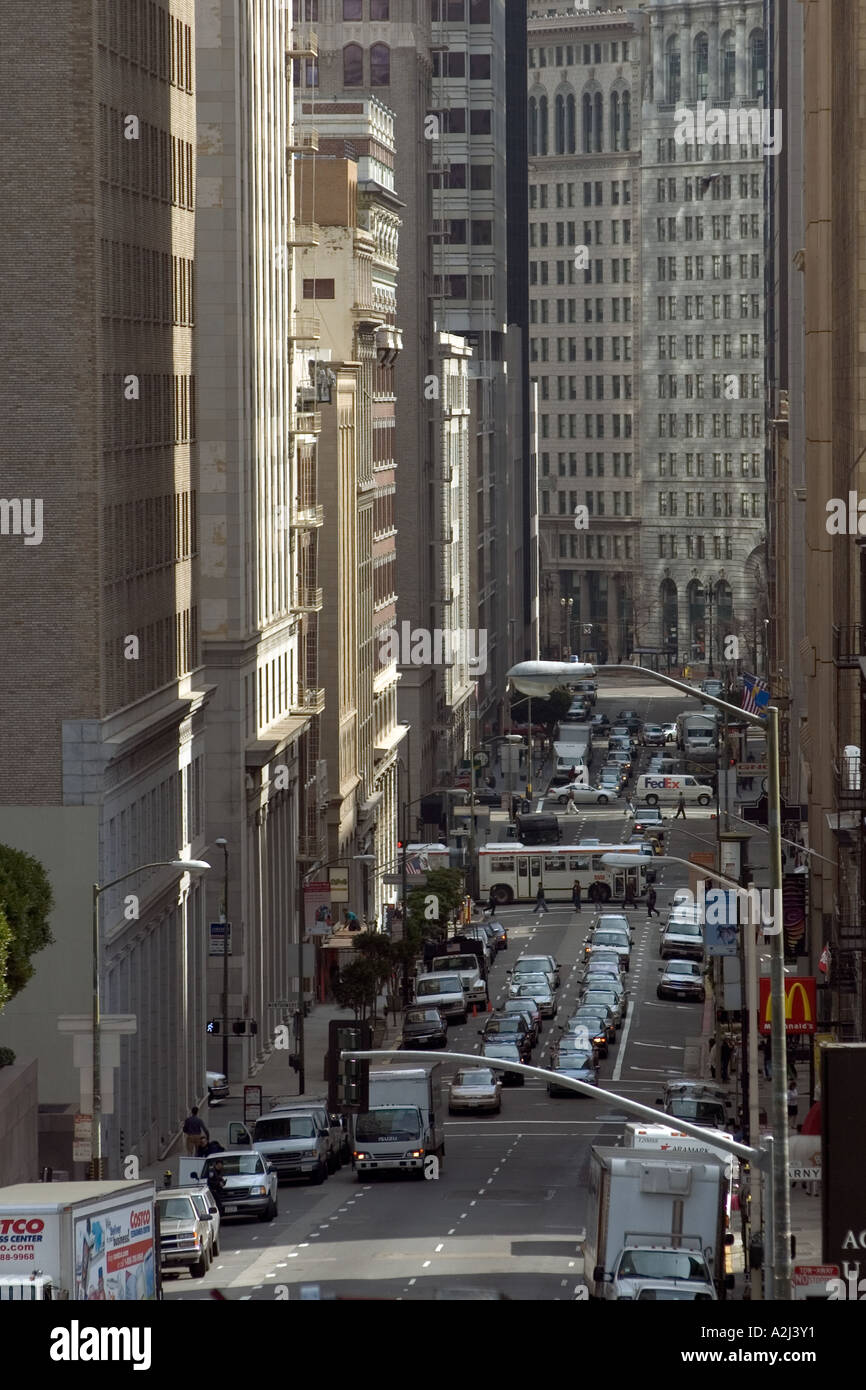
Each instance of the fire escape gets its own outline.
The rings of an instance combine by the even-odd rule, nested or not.
[[[836,905],[832,928],[830,986],[836,998],[835,1014],[840,1038],[849,1040],[866,1036],[866,992],[864,988],[864,960],[866,956],[866,927],[863,920],[863,895],[866,884],[866,793],[861,770],[862,735],[866,725],[866,630],[861,623],[846,626],[834,625],[835,705],[837,746],[833,763],[837,852]]]

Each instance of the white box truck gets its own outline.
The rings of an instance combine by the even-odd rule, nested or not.
[[[423,1067],[393,1067],[369,1072],[369,1109],[354,1116],[353,1131],[353,1165],[361,1181],[365,1173],[385,1171],[411,1171],[422,1180],[426,1172],[437,1173],[445,1153],[441,1063]]]
[[[113,1181],[29,1183],[0,1188],[0,1300],[151,1300],[161,1297],[157,1230],[155,1218],[155,1184],[151,1181]]]
[[[585,1277],[591,1297],[607,1300],[633,1300],[651,1284],[677,1285],[689,1298],[713,1300],[733,1284],[732,1277],[725,1274],[724,1260],[727,1238],[727,1183],[724,1163],[711,1154],[674,1156],[632,1153],[622,1148],[593,1148],[591,1152],[586,1240],[584,1245]]]

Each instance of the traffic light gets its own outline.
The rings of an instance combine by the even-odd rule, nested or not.
[[[217,1035],[221,1033],[221,1027],[220,1020],[216,1019],[211,1019],[207,1021],[206,1030],[209,1035]]]
[[[235,1035],[244,1035],[246,1031],[246,1024],[245,1020],[235,1020],[232,1025],[232,1028]]]

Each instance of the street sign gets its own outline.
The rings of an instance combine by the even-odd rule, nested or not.
[[[816,982],[814,977],[792,977],[784,979],[785,1001],[785,1034],[814,1034],[816,1030]],[[769,977],[760,977],[759,982],[759,1026],[762,1033],[769,1034],[771,1030],[771,983]]]
[[[427,875],[424,873],[407,873],[407,887],[410,889],[425,887],[427,883]],[[401,874],[386,874],[382,876],[383,882],[387,885],[401,885],[403,881]]]
[[[792,1283],[794,1300],[799,1301],[811,1299],[827,1299],[827,1282],[839,1278],[839,1266],[829,1265],[794,1265]]]
[[[789,1164],[788,1172],[791,1182],[800,1181],[821,1181],[822,1168],[818,1167],[803,1167],[793,1164]]]
[[[76,1114],[74,1118],[73,1153],[73,1162],[80,1163],[90,1163],[92,1159],[92,1116],[88,1114]]]
[[[231,956],[232,952],[232,928],[230,923],[217,922],[209,924],[209,955],[221,956],[225,953]],[[227,935],[227,945],[223,943]]]

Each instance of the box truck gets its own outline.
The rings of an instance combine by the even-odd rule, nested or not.
[[[591,1297],[607,1300],[633,1300],[652,1283],[676,1285],[698,1300],[714,1300],[733,1284],[732,1277],[725,1274],[725,1246],[731,1241],[726,1232],[727,1184],[724,1161],[708,1153],[677,1156],[632,1153],[622,1148],[593,1148],[591,1152],[585,1251],[585,1277]]]
[[[410,1171],[422,1180],[427,1172],[436,1173],[445,1153],[442,1100],[442,1066],[438,1063],[424,1067],[391,1067],[369,1072],[369,1109],[353,1117],[353,1165],[360,1181],[367,1172],[392,1171]]]
[[[155,1220],[155,1184],[151,1181],[114,1181],[27,1183],[0,1188],[0,1300],[153,1300],[161,1297],[157,1224]]]

